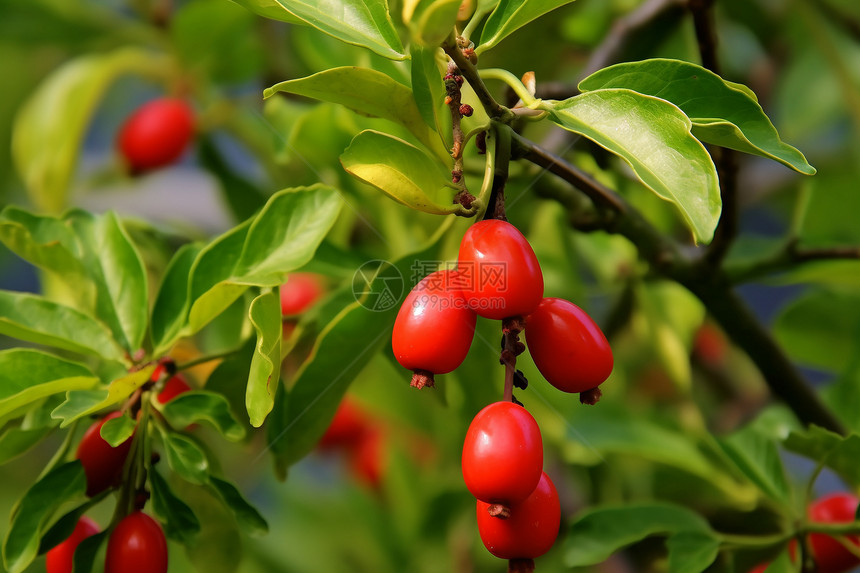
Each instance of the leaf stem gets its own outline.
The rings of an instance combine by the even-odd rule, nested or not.
[[[522,82],[513,74],[507,70],[495,68],[479,69],[479,74],[482,79],[492,79],[501,81],[508,85],[524,103],[526,107],[530,108],[539,102],[529,91]]]
[[[456,38],[452,35],[441,45],[444,51],[456,65],[465,79],[475,92],[478,99],[491,119],[496,119],[509,124],[516,116],[507,108],[497,103],[483,82],[475,66],[463,54],[457,44]]]

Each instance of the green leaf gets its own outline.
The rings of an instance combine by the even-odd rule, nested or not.
[[[602,506],[587,510],[578,516],[571,525],[564,543],[565,564],[569,567],[578,567],[599,564],[623,548],[653,535],[696,534],[698,538],[713,537],[707,521],[687,508],[667,503],[654,502],[628,504],[620,507]],[[681,550],[684,556],[675,558],[678,563],[690,558],[689,536],[686,541],[682,538],[681,543],[674,546],[670,545],[670,564],[672,561],[672,550]]]
[[[262,535],[268,533],[269,528],[266,521],[256,508],[255,508],[244,498],[239,490],[230,482],[211,476],[209,484],[225,503],[234,513],[240,524],[252,535]]]
[[[129,415],[120,415],[105,422],[100,429],[100,436],[112,447],[117,447],[133,436],[136,426],[136,422]]]
[[[15,459],[25,453],[45,439],[54,429],[50,427],[43,427],[26,429],[17,427],[9,427],[0,436],[0,466]]]
[[[791,491],[777,446],[774,441],[750,428],[746,428],[731,435],[719,441],[722,448],[728,456],[743,473],[751,481],[763,492],[772,499],[787,505],[791,503]]]
[[[434,214],[448,214],[460,211],[462,207],[451,200],[458,190],[451,182],[450,169],[420,149],[398,138],[377,131],[367,130],[358,134],[341,156],[340,161],[346,171],[358,179],[379,189],[398,202],[411,208]]]
[[[268,98],[278,92],[285,92],[343,105],[359,114],[386,119],[404,127],[429,149],[433,151],[442,159],[449,157],[448,152],[441,145],[434,129],[428,128],[417,105],[410,88],[396,81],[386,74],[371,69],[358,67],[340,67],[321,72],[304,78],[281,82],[265,90],[264,97]]]
[[[284,282],[286,274],[306,264],[334,223],[343,202],[335,189],[322,185],[284,189],[273,195],[258,215],[226,233],[201,250],[190,269],[189,296],[190,306],[186,328],[179,333],[186,335],[195,333],[232,304],[251,285],[274,287]],[[176,334],[161,342],[161,347],[176,339]]]
[[[275,395],[279,385],[280,377],[282,326],[278,290],[269,290],[256,298],[250,305],[249,316],[257,334],[257,340],[246,387],[246,405],[251,425],[259,428],[273,408]]]
[[[568,4],[574,0],[501,0],[486,22],[483,29],[480,42],[476,49],[479,54],[495,46],[503,39],[513,32],[541,16],[559,7]]]
[[[860,467],[858,467],[857,460],[860,456],[860,435],[853,433],[845,437],[813,425],[809,427],[807,433],[792,432],[784,442],[784,448],[809,458],[832,469],[851,485],[855,487],[860,485]]]
[[[162,431],[162,436],[169,467],[177,474],[188,482],[199,485],[205,484],[209,478],[209,464],[205,453],[196,442],[187,436],[173,432]]]
[[[443,71],[440,67],[441,58],[447,58],[439,47],[431,48],[423,48],[417,45],[410,48],[411,62],[411,80],[414,100],[426,124],[438,134],[445,147],[450,147],[449,141],[451,137],[451,112],[445,104],[445,86],[442,79],[444,75]]]
[[[12,153],[15,164],[25,183],[32,200],[42,210],[59,213],[66,204],[66,194],[77,163],[78,153],[91,119],[106,91],[119,76],[132,73],[153,78],[164,78],[171,68],[167,59],[158,53],[137,48],[124,48],[113,52],[90,54],[73,59],[56,70],[44,81],[19,111],[13,127]]]
[[[122,360],[123,353],[106,327],[89,316],[73,308],[50,301],[42,297],[26,293],[0,291],[0,333],[17,339],[80,353],[99,356],[111,360]]]
[[[408,0],[404,2],[403,15],[403,22],[408,25],[413,36],[418,44],[434,48],[438,47],[453,31],[457,21],[458,12],[461,4],[461,0]]]
[[[48,531],[41,537],[38,553],[42,554],[66,539],[72,534],[78,522],[82,516],[94,506],[101,502],[108,495],[109,491],[105,491],[89,499],[84,503],[71,510],[55,521]]]
[[[148,321],[148,294],[146,269],[137,250],[115,213],[110,212],[100,216],[95,216],[80,210],[74,210],[65,216],[78,235],[83,246],[82,261],[97,287],[95,306],[96,316],[108,325],[117,341],[132,354],[141,348]]]
[[[856,292],[831,289],[816,289],[805,293],[792,301],[782,309],[774,323],[773,331],[777,339],[794,360],[806,365],[833,372],[841,372],[855,356],[857,340],[860,336],[860,297]]]
[[[149,475],[152,497],[152,508],[164,527],[165,534],[170,538],[184,544],[191,544],[202,526],[191,508],[174,493],[165,479],[157,471],[151,469]]]
[[[192,266],[203,246],[198,243],[191,243],[182,246],[174,255],[167,266],[152,309],[150,333],[156,355],[162,355],[170,346],[172,342],[186,326],[187,311],[188,307],[190,275]]]
[[[99,383],[98,378],[84,365],[64,360],[50,354],[35,350],[19,348],[0,351],[0,417],[20,407],[47,396],[71,390],[90,388]]]
[[[92,414],[127,399],[133,392],[148,382],[157,365],[152,364],[142,369],[128,374],[112,381],[107,389],[91,390],[72,390],[67,393],[66,400],[51,412],[52,418],[62,420],[60,427],[65,428],[75,420]]]
[[[708,242],[712,237],[721,212],[721,201],[717,173],[711,158],[703,146],[690,132],[692,124],[682,111],[667,101],[624,89],[608,89],[588,92],[560,102],[548,101],[542,103],[541,108],[549,112],[552,120],[563,128],[588,138],[624,160],[646,186],[663,199],[675,204],[697,240]]]
[[[744,86],[727,81],[703,67],[684,61],[665,59],[651,59],[642,61],[617,64],[601,70],[581,81],[578,88],[583,92],[601,89],[622,88],[664,99],[678,106],[693,122],[692,133],[704,142],[770,158],[806,175],[812,175],[816,172],[799,150],[781,141],[778,133],[750,90]]]
[[[90,573],[92,570],[101,545],[108,539],[111,530],[106,530],[93,535],[85,539],[79,544],[74,553],[74,573]]]
[[[162,414],[172,427],[178,429],[183,429],[195,423],[206,421],[214,427],[226,438],[231,441],[238,441],[243,439],[246,434],[245,429],[233,415],[228,401],[222,394],[208,391],[191,391],[180,394],[163,405],[154,401],[155,406],[160,408]]]
[[[204,167],[215,177],[224,197],[237,220],[242,221],[256,214],[265,203],[267,196],[261,189],[246,179],[238,175],[227,162],[211,137],[205,136],[197,136],[197,157],[200,163]]]
[[[283,475],[285,468],[307,455],[319,440],[332,419],[347,388],[380,349],[390,342],[391,329],[402,299],[406,294],[403,278],[412,276],[412,268],[416,261],[437,260],[439,256],[438,242],[456,218],[449,218],[423,249],[399,260],[393,265],[386,263],[374,274],[370,274],[368,284],[355,287],[362,295],[360,299],[341,309],[320,333],[309,356],[300,368],[288,392],[280,392],[273,412],[267,423],[267,439],[275,459],[276,469]]]
[[[687,532],[683,531],[669,537],[666,543],[669,555],[668,568],[670,573],[700,573],[708,568],[715,560],[719,552],[721,543],[720,539],[710,534],[702,532]]]
[[[3,546],[3,561],[8,573],[21,573],[36,557],[42,535],[47,529],[49,521],[57,509],[68,501],[84,497],[86,488],[86,479],[82,464],[76,460],[56,467],[34,484],[21,499],[11,521]]]
[[[234,0],[239,4],[258,14],[266,17],[293,23],[302,22],[347,43],[365,47],[389,59],[400,60],[406,59],[401,42],[389,14],[387,0],[327,0],[323,2],[303,0]]]

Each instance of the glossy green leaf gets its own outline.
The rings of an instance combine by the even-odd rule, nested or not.
[[[583,80],[578,86],[581,91],[616,88],[622,88],[664,99],[678,106],[693,122],[692,133],[704,142],[770,158],[806,175],[813,175],[816,171],[806,160],[801,152],[781,140],[777,131],[759,104],[754,94],[747,87],[724,80],[709,70],[688,62],[666,59],[650,59],[637,62],[621,63],[602,69]]]
[[[66,205],[66,194],[77,163],[79,150],[92,117],[106,91],[119,76],[132,73],[153,78],[164,78],[170,68],[168,60],[160,54],[137,48],[125,48],[113,52],[89,54],[75,58],[53,72],[23,106],[17,115],[13,129],[12,147],[15,164],[25,183],[32,200],[40,209],[58,213]]]
[[[717,173],[711,158],[703,146],[690,132],[692,124],[683,112],[665,100],[622,89],[609,89],[589,92],[561,101],[544,101],[540,107],[549,112],[551,119],[565,129],[584,136],[622,158],[645,185],[660,197],[676,205],[697,241],[711,241],[721,210],[721,201]]]
[[[264,90],[264,97],[268,98],[278,92],[284,92],[340,104],[360,114],[386,119],[404,127],[423,144],[442,158],[447,157],[449,153],[441,145],[434,129],[430,129],[424,120],[410,88],[396,81],[386,74],[371,69],[358,67],[340,67],[321,72],[304,78],[282,82]]]
[[[110,212],[96,217],[79,209],[64,215],[79,237],[83,246],[81,259],[96,286],[95,313],[110,328],[118,342],[131,354],[141,348],[148,323],[148,294],[146,270],[139,253],[115,213]]]
[[[253,535],[262,535],[268,532],[269,529],[266,521],[256,508],[255,508],[244,498],[239,490],[230,482],[211,476],[208,484],[216,491],[218,495],[224,502],[234,513],[238,521],[247,532]]]
[[[367,130],[358,134],[340,158],[341,163],[346,171],[358,179],[379,189],[396,201],[411,208],[434,214],[451,214],[463,208],[451,201],[458,190],[451,182],[451,172],[443,164],[420,149],[396,137],[375,131]]]
[[[85,539],[79,544],[74,553],[74,573],[89,573],[93,571],[93,568],[100,549],[103,543],[108,540],[110,530],[106,530],[89,537]]]
[[[209,477],[209,464],[205,453],[195,441],[187,436],[173,432],[165,431],[162,435],[167,460],[170,467],[175,473],[190,483],[200,485],[206,483]]]
[[[451,112],[444,102],[446,94],[443,78],[444,74],[440,66],[444,53],[440,48],[423,48],[419,46],[412,46],[410,50],[411,60],[411,80],[414,99],[421,114],[426,124],[436,131],[437,135],[441,138],[445,147],[450,147],[451,133]]]
[[[99,379],[84,365],[68,361],[40,351],[21,348],[0,351],[0,416],[46,396],[67,391],[90,388],[98,384]]]
[[[245,437],[245,429],[233,415],[228,401],[222,394],[203,390],[186,392],[175,397],[163,405],[155,403],[156,407],[160,407],[162,414],[172,427],[180,430],[199,422],[208,422],[230,441],[239,441]]]
[[[120,415],[105,422],[100,429],[100,436],[112,447],[116,447],[132,437],[136,427],[136,422],[129,415]]]
[[[9,427],[0,434],[0,466],[15,459],[40,443],[54,430],[50,427],[43,427],[26,429],[18,427]]]
[[[53,419],[62,419],[61,428],[66,427],[75,420],[95,413],[103,409],[118,403],[126,399],[136,390],[148,382],[156,366],[150,365],[114,380],[106,389],[88,390],[72,390],[67,393],[66,400],[50,413]]]
[[[610,506],[601,506],[584,511],[577,516],[571,525],[564,543],[565,564],[569,567],[578,567],[598,564],[606,560],[613,554],[625,547],[654,535],[697,534],[708,537],[711,530],[706,520],[685,507],[659,502],[633,503],[618,507]],[[673,547],[687,553],[689,548],[684,546],[682,537],[682,543]],[[669,559],[671,564],[673,546],[669,545],[670,552]]]
[[[853,359],[860,331],[860,296],[849,290],[820,289],[810,291],[793,300],[781,310],[774,323],[773,330],[777,339],[793,359],[803,364],[834,372],[842,371]]]
[[[153,469],[149,473],[149,478],[152,496],[152,508],[164,527],[164,531],[167,537],[184,544],[192,543],[201,527],[199,520],[190,507],[172,491],[167,481],[159,473]]]
[[[298,21],[311,26],[344,42],[368,48],[374,52],[390,59],[401,60],[407,57],[403,52],[402,44],[390,18],[386,0],[331,0],[319,1],[297,0],[233,0],[261,16],[294,23]]]
[[[727,455],[751,482],[772,499],[787,505],[792,502],[791,491],[777,446],[771,439],[749,428],[737,432],[723,439],[719,443]]]
[[[99,356],[108,359],[119,360],[123,359],[123,352],[115,342],[109,330],[101,323],[73,308],[50,301],[42,297],[26,293],[0,291],[0,333],[17,339],[80,353]]]
[[[559,7],[568,4],[574,0],[500,0],[484,26],[480,42],[476,49],[479,54],[491,48],[513,32],[539,17]]]
[[[210,486],[196,486],[180,480],[174,480],[171,485],[175,494],[191,507],[200,524],[200,531],[196,534],[193,544],[185,546],[185,555],[191,563],[186,568],[190,570],[212,573],[240,573],[242,563],[247,564],[244,547],[246,539],[241,533],[243,532],[233,515]]]
[[[53,524],[41,538],[38,554],[42,554],[66,539],[72,534],[80,518],[94,506],[101,502],[108,493],[108,490],[89,499],[84,503],[69,511],[59,518]]]
[[[152,309],[151,318],[150,334],[155,351],[155,355],[162,355],[186,325],[186,318],[188,306],[189,287],[191,268],[202,248],[200,243],[191,243],[183,246],[173,256],[166,269]]]
[[[454,30],[460,6],[462,0],[406,0],[403,6],[403,22],[409,26],[412,36],[418,44],[434,48],[439,46]]]
[[[41,537],[48,527],[50,521],[56,510],[67,501],[85,497],[86,479],[81,462],[73,461],[58,466],[49,472],[33,485],[19,502],[17,509],[13,516],[3,544],[3,562],[8,573],[19,573],[25,570],[37,555]]]
[[[860,458],[860,435],[853,433],[845,437],[816,426],[810,426],[806,433],[792,432],[784,442],[784,448],[809,458],[832,469],[851,485],[860,487],[860,468],[857,463],[857,459]]]
[[[715,560],[719,552],[721,543],[720,539],[713,535],[706,532],[689,532],[683,531],[669,537],[666,543],[669,555],[668,562],[668,569],[670,573],[700,573],[708,568]]]
[[[188,324],[180,333],[187,335],[195,333],[232,304],[250,285],[277,286],[285,280],[286,274],[306,264],[334,223],[343,202],[335,189],[322,185],[315,185],[308,187],[289,188],[274,194],[256,217],[229,231],[201,250],[190,268]]]
[[[282,323],[278,290],[269,290],[256,298],[251,304],[249,312],[250,319],[257,333],[257,340],[246,387],[246,405],[251,425],[255,427],[260,427],[273,407],[275,394],[278,389],[280,378]]]

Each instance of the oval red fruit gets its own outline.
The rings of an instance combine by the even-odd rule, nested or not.
[[[138,511],[128,515],[119,522],[111,534],[107,546],[105,562],[105,573],[166,573],[168,566],[168,553],[166,540],[161,527],[158,522],[142,512]]]
[[[164,404],[181,394],[190,391],[190,387],[181,375],[177,374],[168,380],[161,391],[156,397],[159,403]]]
[[[541,269],[533,249],[519,230],[508,222],[497,220],[484,220],[472,225],[464,235],[459,250],[458,269],[462,275],[463,291],[468,305],[483,318],[497,319],[528,315],[538,306],[543,295],[544,284]]]
[[[477,315],[467,307],[459,289],[460,277],[457,271],[441,270],[430,274],[420,281],[405,298],[396,318],[392,335],[392,346],[396,359],[404,368],[440,374],[451,372],[461,364],[467,355],[473,339]]]
[[[462,461],[463,478],[469,491],[479,500],[487,503],[508,505],[526,499],[537,486],[541,476],[543,464],[542,439],[538,425],[532,416],[525,408],[511,402],[496,402],[485,407],[475,417],[468,428],[464,443]]]
[[[557,298],[544,298],[533,313],[527,317],[525,335],[529,352],[540,372],[548,382],[562,391],[574,393],[584,392],[598,386],[607,379],[613,368],[614,361],[611,348],[603,332],[583,310],[571,302]]]
[[[553,546],[559,531],[561,514],[559,498],[555,486],[546,474],[542,473],[538,485],[526,499],[510,507],[511,513],[507,520],[491,516],[488,512],[489,504],[478,500],[476,513],[479,532],[482,541],[489,552],[500,559],[534,559],[546,553]]]
[[[132,442],[131,437],[116,447],[112,447],[100,436],[100,431],[105,422],[123,414],[119,410],[109,414],[89,427],[83,436],[77,448],[76,456],[82,463],[87,479],[87,496],[94,496],[115,484],[120,477]]]
[[[72,533],[68,538],[51,549],[46,552],[46,573],[72,573],[73,567],[74,553],[78,545],[85,539],[99,532],[99,527],[94,521],[83,515],[78,521]]]
[[[183,100],[171,98],[160,98],[144,104],[126,119],[120,130],[118,137],[118,146],[132,173],[138,173],[172,164],[181,156],[194,134],[194,112]]]
[[[369,428],[369,420],[367,415],[352,398],[346,395],[341,402],[329,426],[318,443],[319,449],[328,450],[339,448],[355,448],[362,438]]]
[[[809,534],[809,541],[812,553],[817,566],[818,573],[843,573],[851,570],[860,564],[860,559],[846,548],[833,537],[823,534]],[[810,521],[816,523],[837,524],[854,522],[859,500],[857,496],[847,493],[836,493],[822,497],[811,504],[807,511]],[[846,536],[854,546],[860,547],[860,537],[855,535]]]
[[[289,275],[286,282],[280,286],[280,300],[282,315],[287,316],[301,314],[314,304],[325,292],[323,282],[317,274],[298,272]]]
[[[356,481],[371,489],[377,489],[381,486],[386,460],[386,436],[383,427],[373,426],[363,433],[355,446],[348,453],[349,468]]]

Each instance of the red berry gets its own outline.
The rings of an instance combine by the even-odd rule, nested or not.
[[[289,275],[286,282],[280,286],[280,299],[282,314],[286,316],[300,314],[313,305],[325,293],[324,284],[317,274],[297,272]]]
[[[582,309],[568,301],[556,298],[544,298],[534,312],[527,317],[525,333],[529,352],[539,370],[546,380],[562,391],[576,393],[587,391],[600,385],[611,373],[613,366],[613,355],[608,342],[602,331]]]
[[[410,370],[422,370],[437,374],[448,373],[457,368],[466,357],[472,342],[476,321],[476,314],[467,308],[459,287],[461,277],[457,271],[441,270],[430,274],[419,282],[408,295],[400,308],[393,327],[392,344],[395,357],[402,366]]]
[[[47,551],[46,558],[46,573],[72,573],[73,567],[74,553],[78,545],[86,538],[99,532],[99,526],[93,521],[84,515],[78,521],[72,533],[68,538],[51,549]]]
[[[148,102],[136,110],[122,125],[118,138],[119,149],[133,173],[137,173],[166,166],[174,162],[181,156],[194,135],[194,112],[182,99],[162,98]]]
[[[105,422],[122,415],[118,410],[107,415],[103,419],[92,424],[85,433],[78,446],[76,456],[83,465],[87,480],[87,496],[94,496],[115,484],[119,479],[132,442],[131,437],[116,447],[112,447],[100,436],[100,431]]]
[[[764,573],[769,565],[771,564],[768,563],[763,563],[750,570],[749,573]]]
[[[491,516],[488,512],[489,504],[477,500],[477,520],[480,537],[490,553],[499,558],[506,559],[534,559],[544,554],[552,547],[558,534],[561,514],[559,498],[555,486],[546,474],[542,473],[538,485],[526,499],[511,506],[511,515],[506,519],[501,519]]]
[[[816,563],[818,573],[843,573],[856,567],[860,562],[860,558],[854,555],[834,538],[824,534],[809,534],[809,540],[812,553]],[[836,493],[820,498],[809,506],[807,513],[811,522],[832,524],[851,523],[855,521],[855,515],[858,508],[858,497],[848,493]],[[854,546],[860,547],[860,537],[853,535],[847,537]]]
[[[137,511],[122,519],[117,525],[111,534],[107,545],[104,573],[166,573],[168,566],[168,551],[165,536],[159,523],[144,513]]]
[[[524,500],[533,492],[541,477],[543,462],[542,440],[539,427],[530,413],[524,408],[511,402],[496,402],[485,407],[473,419],[465,437],[462,458],[463,477],[469,491],[478,499],[486,503],[508,505]]]
[[[710,323],[704,323],[697,331],[693,343],[693,352],[705,363],[712,366],[717,366],[725,360],[727,354],[728,346],[725,335],[714,325]]]
[[[485,220],[474,224],[467,231],[462,240],[459,251],[458,269],[463,275],[463,292],[468,305],[481,316],[492,319],[502,319],[510,317],[528,315],[538,306],[543,295],[543,277],[536,255],[525,237],[512,224],[499,220]]]
[[[329,450],[342,447],[350,449],[355,448],[369,428],[369,420],[367,415],[355,401],[347,396],[341,402],[332,421],[317,445],[324,450]]]
[[[182,376],[178,374],[170,378],[156,398],[160,404],[165,404],[172,399],[181,394],[190,391],[191,389]]]

